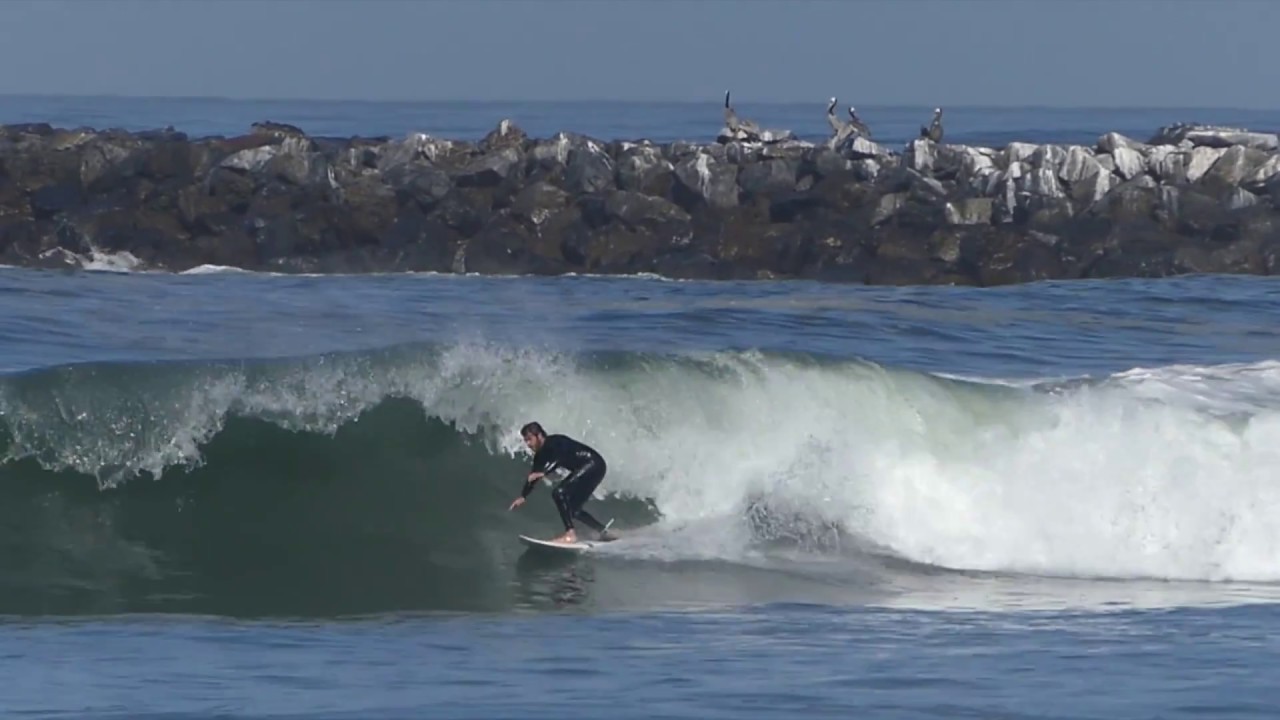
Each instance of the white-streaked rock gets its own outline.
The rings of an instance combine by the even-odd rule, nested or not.
[[[1099,153],[1114,154],[1117,149],[1122,148],[1139,151],[1147,145],[1116,132],[1111,132],[1105,134],[1098,139],[1096,147]]]
[[[1280,153],[1270,155],[1266,161],[1247,177],[1243,179],[1242,184],[1247,185],[1263,185],[1272,178],[1280,174]]]
[[[947,203],[945,207],[945,216],[948,224],[957,225],[977,225],[990,224],[993,211],[993,199],[988,197],[968,198]]]
[[[1204,147],[1222,149],[1234,146],[1239,146],[1266,151],[1274,151],[1280,148],[1280,136],[1274,133],[1256,132],[1244,128],[1194,123],[1179,123],[1159,128],[1150,140],[1150,144],[1185,144],[1192,147]]]
[[[257,147],[250,148],[233,153],[222,160],[220,166],[224,168],[239,170],[247,172],[257,172],[279,153],[279,147],[275,145],[265,145]]]
[[[852,162],[851,168],[856,179],[863,181],[871,181],[876,179],[882,169],[880,163],[876,160],[868,158]]]
[[[986,195],[997,196],[1003,192],[1006,184],[1012,187],[1016,186],[1017,180],[1030,171],[1029,167],[1021,162],[1016,162],[1009,165],[1007,169],[989,175]]]
[[[1050,198],[1061,198],[1065,196],[1056,174],[1050,167],[1040,167],[1032,169],[1020,178],[1018,184],[1019,191],[1035,196]]]
[[[1011,142],[1005,148],[1006,165],[1010,165],[1014,163],[1025,162],[1031,158],[1039,146],[1033,143],[1019,142]]]
[[[1163,183],[1178,185],[1187,183],[1187,169],[1190,157],[1189,152],[1176,146],[1170,145],[1151,146],[1146,153],[1146,163],[1151,172]]]
[[[980,175],[997,170],[995,159],[990,152],[985,152],[985,148],[965,148],[961,162],[961,171],[970,175]]]
[[[903,159],[905,167],[923,173],[931,173],[936,164],[938,146],[930,140],[923,138],[917,138],[907,143]]]
[[[1194,183],[1201,179],[1226,151],[1225,148],[1196,147],[1190,152],[1190,156],[1187,166],[1187,182]]]
[[[1213,178],[1228,185],[1239,185],[1247,178],[1252,176],[1259,168],[1263,167],[1272,156],[1263,151],[1239,145],[1236,145],[1226,149],[1204,176]]]
[[[1031,162],[1033,167],[1048,169],[1056,175],[1066,160],[1067,150],[1059,145],[1039,145],[1032,155]]]
[[[701,197],[710,207],[721,208],[735,207],[739,204],[737,178],[739,166],[716,159],[708,153],[699,153],[675,165],[674,171],[678,182],[689,191]]]
[[[1117,173],[1126,180],[1142,175],[1147,171],[1143,156],[1138,150],[1127,147],[1117,147],[1111,154],[1115,161]]]
[[[1280,137],[1273,133],[1263,133],[1243,131],[1217,130],[1193,130],[1186,133],[1185,140],[1198,147],[1224,148],[1241,147],[1264,151],[1276,151],[1280,146]]]
[[[844,146],[844,151],[846,155],[852,159],[864,159],[885,157],[890,155],[890,152],[882,146],[862,136],[857,136]]]
[[[1086,177],[1072,184],[1072,198],[1082,205],[1091,205],[1103,199],[1119,181],[1115,174],[1108,172],[1101,172]]]
[[[1058,173],[1060,179],[1068,183],[1075,183],[1104,172],[1109,173],[1110,171],[1103,168],[1098,159],[1090,149],[1079,146],[1071,146],[1067,151]]]

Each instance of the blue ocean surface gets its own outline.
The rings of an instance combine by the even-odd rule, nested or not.
[[[996,288],[874,287],[797,282],[693,282],[650,277],[284,276],[212,270],[182,274],[0,268],[0,701],[4,716],[35,718],[652,718],[1271,718],[1280,698],[1280,338],[1280,283],[1266,276],[1050,282]],[[0,121],[234,134],[263,119],[294,123],[315,134],[482,136],[504,117],[543,137],[565,129],[604,138],[711,139],[720,125],[718,98],[703,106],[322,103],[0,97]],[[549,536],[561,530],[545,487],[509,513],[529,464],[516,431],[529,419],[592,444],[609,460],[609,474],[589,510],[614,521],[621,539],[580,557],[528,551],[515,535]],[[1280,114],[1236,111],[955,109],[946,118],[957,143],[1084,142],[1114,129],[1141,139],[1163,124],[1192,120],[1275,130]],[[822,98],[811,107],[738,105],[739,114],[813,138],[825,133]],[[912,137],[932,108],[858,108],[887,143]]]

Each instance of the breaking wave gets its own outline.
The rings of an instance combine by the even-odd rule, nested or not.
[[[517,514],[505,511],[526,469],[516,428],[530,419],[593,444],[609,458],[610,472],[597,504],[637,538],[610,545],[610,554],[668,562],[698,560],[745,564],[781,548],[830,557],[878,557],[913,566],[1032,575],[1268,582],[1280,579],[1280,478],[1280,364],[1140,369],[1110,377],[1021,385],[940,377],[866,362],[744,352],[681,356],[627,353],[576,355],[464,344],[261,361],[73,365],[0,377],[1,558],[6,565],[0,612],[180,607],[231,612],[500,607],[509,601],[509,568],[520,552],[513,534],[555,532],[554,514],[545,498]]]

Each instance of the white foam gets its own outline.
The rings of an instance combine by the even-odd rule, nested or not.
[[[1280,361],[1265,361],[1256,363],[1227,364],[1214,366],[1178,365],[1159,368],[1138,368],[1113,376],[1112,382],[1125,388],[1135,396],[1155,401],[1189,407],[1216,414],[1247,413],[1263,411],[1280,406]]]
[[[912,560],[955,568],[1076,576],[1202,579],[1280,580],[1280,476],[1280,412],[1243,402],[1267,367],[1221,368],[1216,378],[1232,391],[1217,390],[1216,410],[1230,397],[1232,410],[1253,409],[1225,420],[1166,383],[1160,393],[1135,391],[1125,380],[1049,394],[1014,388],[969,387],[870,366],[819,368],[748,356],[721,356],[697,372],[665,366],[620,377],[573,373],[554,396],[533,395],[512,423],[532,419],[597,444],[611,459],[613,489],[652,498],[670,523],[681,526],[713,518],[742,517],[753,503],[762,502],[780,516],[796,515],[833,523]]]
[[[85,254],[76,253],[61,247],[55,247],[40,254],[42,259],[57,257],[68,263],[74,264],[84,270],[91,271],[123,273],[131,273],[143,269],[143,264],[141,260],[128,251],[108,252],[91,246],[89,252]]]
[[[853,501],[869,509],[865,531],[911,559],[953,567],[1086,576],[1272,580],[1280,577],[1274,558],[1280,550],[1280,531],[1271,520],[1280,509],[1279,486],[1273,469],[1280,457],[1275,448],[1280,436],[1280,414],[1260,413],[1237,427],[1186,407],[1137,402],[1123,391],[1082,389],[1067,396],[1022,409],[1019,427],[1000,429],[973,427],[973,448],[957,457],[926,447],[906,452],[874,452],[867,484]]]
[[[179,387],[142,378],[146,388],[60,394],[49,408],[31,407],[31,398],[0,397],[17,448],[50,447],[59,435],[75,439],[56,463],[115,481],[138,469],[154,471],[199,459],[199,445],[218,431],[229,414],[255,415],[294,429],[331,432],[390,395],[414,398],[433,416],[486,438],[495,452],[523,453],[518,428],[530,419],[593,444],[609,458],[608,492],[651,500],[663,516],[658,532],[632,548],[650,557],[752,559],[762,538],[829,543],[833,526],[853,541],[883,548],[914,561],[955,568],[1068,576],[1280,581],[1280,388],[1277,364],[1136,370],[1102,381],[1046,389],[965,383],[863,363],[821,364],[729,352],[693,360],[630,357],[621,365],[585,368],[571,358],[544,352],[460,344],[436,356],[378,361],[351,355],[270,370],[233,367],[192,376]],[[68,427],[43,427],[61,417]]]
[[[234,273],[253,274],[252,271],[245,270],[237,267],[212,264],[203,264],[183,271],[178,274],[185,275],[198,275],[211,274]]]
[[[114,272],[133,272],[142,266],[143,262],[127,250],[113,253],[93,250],[83,269]]]

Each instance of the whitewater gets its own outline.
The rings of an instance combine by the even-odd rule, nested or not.
[[[672,554],[731,559],[757,541],[799,535],[801,541],[865,543],[919,563],[957,569],[1110,577],[1270,581],[1278,577],[1280,485],[1273,474],[1280,457],[1280,412],[1272,410],[1280,369],[1272,364],[1122,373],[1096,382],[1018,388],[955,380],[863,362],[818,362],[744,352],[691,357],[625,356],[585,363],[572,356],[463,345],[384,358],[333,357],[260,368],[195,367],[120,373],[112,382],[85,387],[109,369],[63,368],[64,385],[37,374],[46,387],[16,393],[8,382],[0,399],[10,438],[9,462],[32,456],[48,471],[75,470],[111,487],[141,474],[164,479],[172,468],[203,464],[202,450],[232,416],[265,420],[292,431],[331,435],[390,397],[411,398],[427,416],[484,441],[492,453],[521,458],[518,426],[538,417],[602,450],[612,463],[607,493],[652,502],[662,519],[653,533],[687,532],[663,545]],[[695,532],[700,523],[716,528],[710,537]]]
[[[493,569],[516,561],[509,541],[516,532],[552,533],[548,499],[516,517],[503,512],[528,462],[516,430],[530,419],[593,444],[609,458],[610,472],[595,501],[629,533],[601,554],[613,562],[638,564],[629,584],[693,562],[725,574],[765,572],[803,599],[833,583],[859,591],[973,573],[1031,583],[1046,579],[1271,584],[1279,579],[1280,367],[1252,326],[1280,305],[1270,285],[1257,279],[1219,280],[1236,293],[1205,314],[1171,318],[1166,288],[1138,282],[1000,289],[831,288],[810,284],[671,283],[651,278],[286,277],[214,272],[185,277],[87,272],[72,290],[55,274],[0,270],[5,298],[45,294],[47,302],[10,306],[8,328],[42,327],[41,340],[8,353],[0,383],[0,474],[12,515],[2,540],[24,556],[64,556],[6,579],[18,611],[71,585],[110,607],[152,607],[154,597],[205,597],[214,609],[246,600],[221,574],[226,564],[271,571],[239,543],[193,554],[191,530],[173,536],[173,513],[197,519],[212,537],[263,537],[328,567],[328,573],[293,576],[297,596],[328,594],[344,580],[426,548],[440,561],[415,592],[387,585],[352,608],[502,606]],[[318,557],[321,542],[346,547],[346,561]],[[446,578],[454,588],[446,598],[426,591]],[[1185,279],[1178,293],[1203,291],[1197,279]],[[246,502],[262,510],[261,526],[246,516]],[[81,324],[92,308],[95,331]]]

